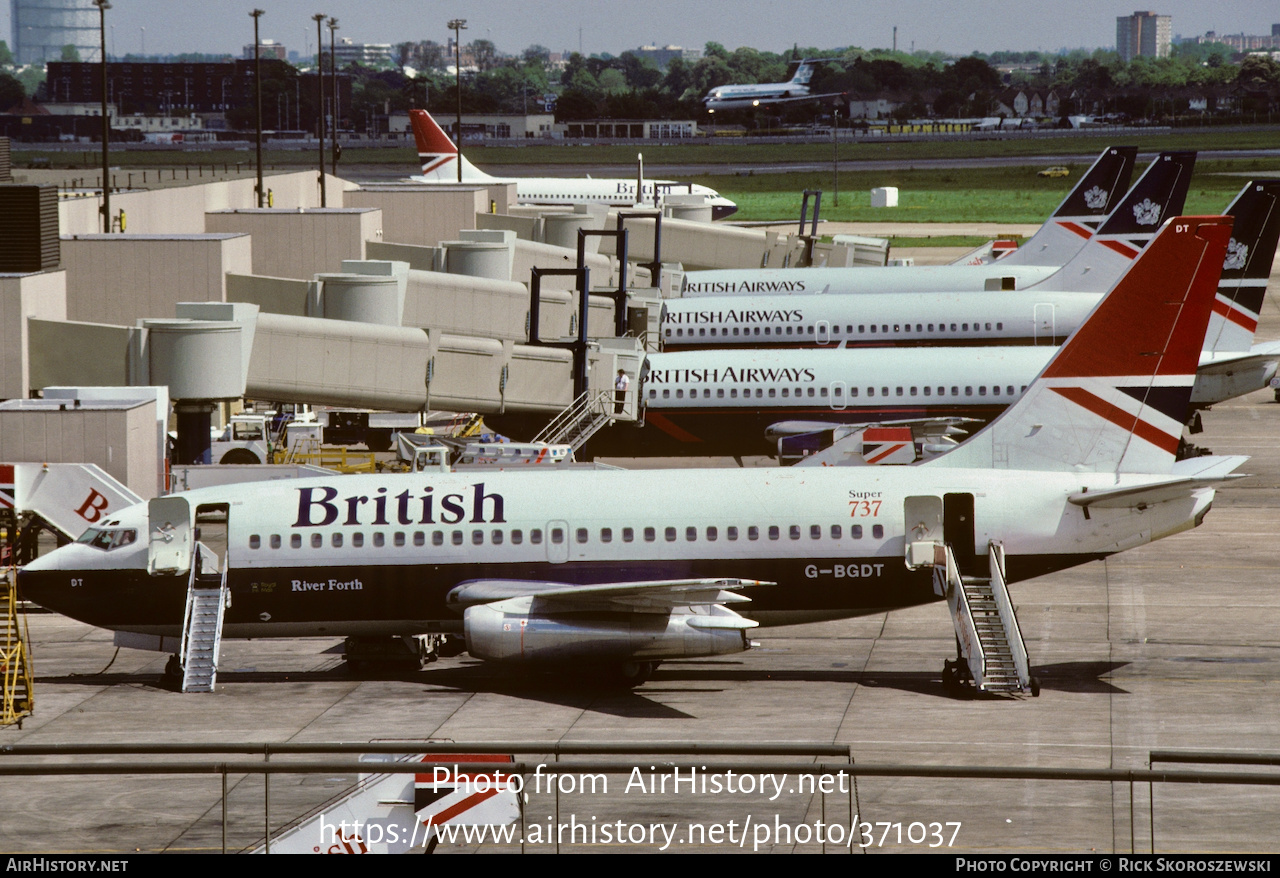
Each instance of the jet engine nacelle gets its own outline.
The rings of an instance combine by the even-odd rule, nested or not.
[[[598,659],[612,661],[652,660],[701,657],[736,653],[751,648],[746,632],[755,624],[719,605],[669,613],[631,613],[611,611],[555,614],[531,610],[535,598],[516,598],[468,608],[463,615],[467,651],[475,658],[504,662],[550,662]]]

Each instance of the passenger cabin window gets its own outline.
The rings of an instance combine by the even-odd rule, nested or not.
[[[357,532],[352,534],[351,541],[352,546],[358,548],[363,546],[364,540],[364,536],[362,532]]]

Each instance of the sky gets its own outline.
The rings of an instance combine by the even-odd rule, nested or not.
[[[254,38],[249,10],[262,7],[261,34],[303,54],[314,51],[316,28],[311,16],[320,11],[339,20],[338,34],[360,42],[393,43],[431,39],[442,43],[451,35],[445,24],[454,17],[468,20],[462,39],[490,39],[500,51],[516,54],[533,43],[552,49],[616,54],[649,43],[699,47],[712,40],[733,49],[743,45],[780,53],[792,46],[890,48],[895,25],[899,49],[956,53],[1114,47],[1116,17],[1133,13],[1137,0],[1024,0],[1015,4],[981,0],[819,0],[722,0],[716,4],[673,0],[453,0],[260,0],[256,3],[233,0],[114,0],[107,14],[109,55],[124,55],[145,49],[148,54],[188,52],[239,53]],[[1155,13],[1172,15],[1172,33],[1190,36],[1207,32],[1269,34],[1273,23],[1280,23],[1280,7],[1271,0],[1148,0]],[[0,38],[11,39],[11,7],[0,1]]]

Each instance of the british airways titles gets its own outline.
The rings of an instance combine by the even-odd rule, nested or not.
[[[646,375],[646,381],[652,384],[725,383],[735,383],[756,385],[804,382],[813,382],[817,379],[813,368],[770,367],[766,368],[679,368],[651,369]]]
[[[807,289],[803,280],[733,281],[709,281],[699,282],[686,280],[683,289],[684,295],[715,294],[735,294],[782,293],[805,293]]]
[[[804,320],[803,311],[798,309],[784,310],[731,310],[720,311],[669,311],[664,313],[664,322],[676,324],[707,324],[711,323],[724,324],[728,323],[757,324],[800,323]]]
[[[381,487],[372,495],[352,495],[339,499],[339,490],[330,486],[298,488],[298,515],[292,527],[324,527],[336,524],[345,526],[392,525],[391,515],[399,525],[424,524],[456,524],[465,521],[472,523],[505,523],[503,495],[495,493],[485,493],[485,485],[481,481],[459,492],[436,495],[432,486],[424,487],[418,495],[408,489],[391,496],[387,487]]]

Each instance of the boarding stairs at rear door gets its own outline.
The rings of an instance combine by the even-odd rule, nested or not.
[[[935,593],[945,596],[955,629],[958,648],[957,661],[944,663],[943,683],[949,691],[959,691],[971,683],[976,692],[1006,695],[1039,694],[1039,683],[1030,673],[1028,655],[1005,579],[1004,549],[1000,543],[993,541],[988,546],[988,577],[962,574],[951,545],[938,545],[933,571]]]
[[[588,390],[582,394],[567,408],[544,428],[534,441],[551,445],[570,445],[576,453],[599,430],[618,421],[634,421],[635,399],[629,396],[625,403],[620,405],[615,401],[615,392]]]
[[[215,686],[227,592],[226,571],[202,570],[201,553],[197,553],[189,583],[180,659],[183,669],[182,692],[212,692]]]

